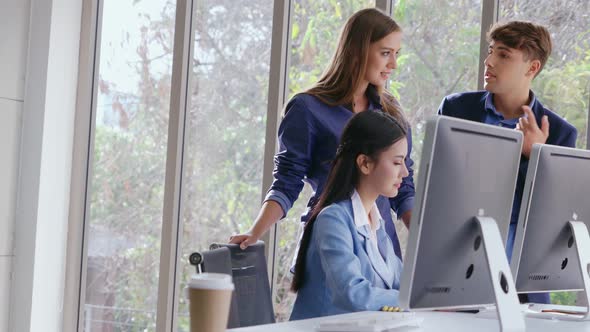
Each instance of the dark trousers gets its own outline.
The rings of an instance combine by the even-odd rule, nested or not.
[[[533,303],[550,304],[551,302],[549,293],[526,293],[522,294],[518,294],[519,299],[521,304],[522,303]]]

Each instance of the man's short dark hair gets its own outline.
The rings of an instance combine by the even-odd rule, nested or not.
[[[541,72],[551,53],[552,49],[552,43],[550,34],[547,28],[543,26],[529,22],[523,21],[509,21],[511,22],[499,23],[493,25],[487,35],[488,42],[495,41],[500,42],[511,48],[519,49],[523,52],[526,60],[539,60],[541,64],[540,68],[537,74]]]

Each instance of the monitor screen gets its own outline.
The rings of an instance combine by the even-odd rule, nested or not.
[[[535,144],[531,153],[517,230],[511,267],[518,292],[537,292],[583,290],[583,284],[574,239],[568,221],[581,221],[590,226],[590,151],[556,146]]]
[[[495,303],[494,292],[477,222],[475,216],[494,218],[500,233],[498,248],[503,249],[507,236],[522,146],[522,134],[518,131],[439,115],[427,122],[425,137],[417,182],[416,201],[413,211],[400,291],[400,302],[402,307],[410,309],[461,308],[486,306]],[[506,260],[505,250],[498,250],[497,255]],[[508,261],[503,261],[509,275]]]

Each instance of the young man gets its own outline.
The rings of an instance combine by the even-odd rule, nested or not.
[[[558,115],[542,105],[530,88],[533,80],[544,67],[553,48],[549,32],[545,27],[528,22],[513,21],[494,25],[488,33],[488,55],[485,61],[484,91],[470,92],[450,95],[444,98],[438,110],[439,114],[510,128],[522,131],[524,136],[522,153],[517,182],[506,249],[509,260],[510,259],[514,243],[516,227],[522,198],[529,157],[533,143],[542,143],[570,147],[575,147],[577,130]],[[530,295],[530,302],[550,303],[548,294]]]

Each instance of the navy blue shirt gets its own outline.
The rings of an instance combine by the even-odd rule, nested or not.
[[[298,94],[289,101],[286,108],[286,113],[279,127],[278,136],[280,147],[275,157],[274,180],[265,199],[276,201],[281,207],[286,215],[299,195],[305,182],[309,183],[314,192],[307,205],[307,209],[301,217],[301,222],[306,222],[310,217],[313,207],[319,198],[327,181],[327,177],[344,127],[354,113],[343,105],[335,106],[328,105],[316,97],[308,94]],[[410,156],[412,144],[411,133],[408,127],[408,153],[405,162],[409,172],[409,176],[404,178],[396,197],[389,199],[380,196],[376,203],[385,222],[386,231],[392,240],[396,254],[401,258],[401,252],[390,209],[394,210],[399,217],[412,208],[415,192],[413,180],[413,162]],[[367,111],[380,111],[381,107],[379,101],[369,97],[369,107]]]
[[[438,110],[438,115],[445,115],[492,125],[496,125],[511,128],[515,128],[519,118],[513,119],[505,119],[496,109],[493,104],[493,94],[487,91],[478,91],[463,93],[453,94],[444,98]],[[531,101],[529,105],[540,129],[542,117],[547,115],[549,123],[549,135],[547,139],[546,144],[563,146],[568,147],[575,147],[577,136],[577,131],[575,127],[570,124],[564,119],[550,110],[543,106],[531,90],[530,95]],[[528,158],[521,156],[511,216],[511,221],[507,244],[507,252],[510,258],[515,235],[515,227],[518,220],[528,165]]]

